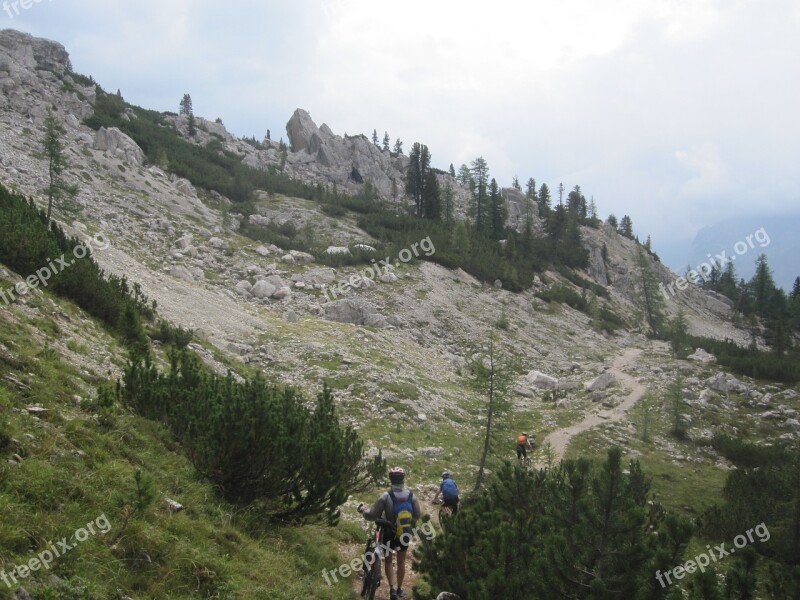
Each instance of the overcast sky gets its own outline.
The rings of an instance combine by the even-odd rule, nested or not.
[[[0,12],[0,27],[11,27],[60,41],[70,53],[75,71],[92,75],[108,91],[120,89],[128,101],[150,108],[176,111],[183,92],[190,92],[196,115],[222,119],[235,134],[280,137],[295,107],[302,107],[340,134],[383,132],[402,139],[407,149],[415,140],[429,144],[435,165],[444,168],[484,156],[501,185],[510,185],[513,175],[570,188],[576,184],[597,202],[602,216],[630,214],[641,239],[651,233],[655,247],[672,267],[685,264],[687,249],[699,228],[733,217],[748,217],[755,232],[763,217],[800,214],[800,0],[554,0],[529,2],[414,0],[392,3],[369,0],[256,1],[144,0],[123,3],[105,0],[41,0],[12,18]]]

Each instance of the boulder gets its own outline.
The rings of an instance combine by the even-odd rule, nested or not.
[[[212,237],[209,241],[209,245],[214,248],[219,250],[223,250],[227,249],[231,246],[228,242],[216,237]]]
[[[728,393],[749,394],[749,386],[737,379],[732,375],[721,372],[716,375],[707,379],[704,383],[712,389],[724,393]]]
[[[701,348],[697,348],[695,352],[692,355],[688,356],[688,359],[700,362],[706,364],[711,363],[716,361],[715,357]]]
[[[393,273],[389,272],[384,274],[380,277],[380,281],[383,283],[395,283],[398,281],[398,277]]]
[[[270,224],[270,220],[268,218],[261,215],[254,214],[247,217],[250,224],[258,226],[267,226]]]
[[[272,298],[279,288],[269,282],[264,280],[259,280],[249,291],[251,295],[259,299]]]
[[[145,156],[143,151],[131,138],[115,127],[109,128],[102,127],[96,132],[93,146],[94,149],[110,153],[133,164],[138,165],[143,164]]]
[[[555,390],[558,383],[557,379],[537,371],[531,371],[524,377],[527,384],[536,389],[545,390]]]
[[[294,259],[296,263],[301,264],[312,262],[316,259],[314,256],[308,253],[295,250],[291,250],[289,253]]]
[[[256,253],[263,257],[266,257],[270,255],[270,250],[266,247],[262,245],[259,245],[255,250]]]
[[[170,268],[169,274],[174,277],[187,281],[194,281],[194,277],[189,269],[184,266],[178,265]]]
[[[588,382],[584,386],[584,390],[587,392],[592,392],[604,390],[614,384],[616,380],[615,376],[610,371],[606,371],[594,379]]]
[[[247,280],[243,280],[236,284],[234,289],[237,294],[242,296],[249,297],[251,294],[252,286]]]
[[[362,299],[354,298],[347,298],[327,303],[323,307],[324,318],[330,321],[360,325],[365,325],[377,327],[386,327],[388,324],[385,318],[379,314],[377,310],[374,306]]]
[[[335,272],[332,268],[311,268],[302,275],[302,279],[306,284],[315,285],[332,285],[335,281],[336,277]]]
[[[445,450],[441,447],[428,447],[426,448],[418,448],[417,453],[425,457],[431,459],[436,458],[442,455]]]
[[[291,295],[291,289],[285,286],[278,289],[271,297],[276,300],[281,300],[287,298]]]
[[[174,245],[178,250],[183,251],[187,249],[192,246],[192,238],[193,240],[191,233],[183,236],[176,241]]]

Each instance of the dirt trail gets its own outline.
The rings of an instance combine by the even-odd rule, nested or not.
[[[623,370],[633,364],[642,353],[642,349],[630,348],[617,357],[611,366],[610,370],[622,386],[631,390],[621,403],[612,409],[602,410],[589,414],[580,422],[569,427],[551,432],[545,439],[541,447],[545,447],[549,443],[552,449],[554,462],[558,462],[563,458],[569,444],[574,436],[600,424],[621,421],[627,413],[645,394],[646,388]],[[546,465],[540,460],[535,465],[538,469]]]

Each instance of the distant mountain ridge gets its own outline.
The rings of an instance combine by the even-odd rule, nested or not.
[[[800,265],[798,261],[800,254],[800,214],[768,217],[740,217],[727,219],[701,229],[695,237],[683,265],[672,265],[678,273],[683,273],[687,265],[694,269],[703,262],[708,262],[708,254],[713,257],[725,250],[727,257],[735,257],[734,265],[738,276],[748,280],[755,272],[755,261],[762,252],[767,256],[777,284],[789,292],[796,277],[800,275]]]

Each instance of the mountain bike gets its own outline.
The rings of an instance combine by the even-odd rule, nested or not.
[[[438,512],[438,518],[440,526],[443,532],[447,533],[448,528],[451,520],[454,515],[453,507],[445,505],[442,501],[442,505]]]
[[[390,539],[389,533],[394,529],[393,524],[387,520],[378,518],[375,522],[375,528],[370,534],[368,539],[364,556],[364,577],[362,586],[361,595],[366,600],[373,600],[376,592],[381,583],[381,542]],[[372,556],[371,560],[367,559]]]

